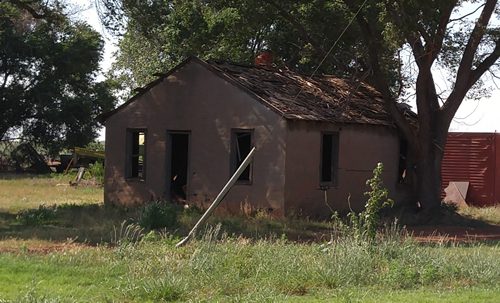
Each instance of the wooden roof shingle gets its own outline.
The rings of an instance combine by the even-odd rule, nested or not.
[[[217,62],[206,62],[227,77],[232,79],[255,94],[265,103],[277,111],[286,119],[317,121],[339,123],[373,124],[378,125],[393,125],[392,119],[386,110],[382,97],[375,89],[363,82],[354,80],[344,79],[329,75],[321,75],[310,77],[289,70],[269,67],[248,66]]]
[[[271,67],[253,66],[248,66],[222,62],[210,61],[206,62],[194,57],[190,57],[165,74],[147,85],[129,100],[112,111],[101,115],[98,119],[102,122],[128,104],[134,101],[144,93],[170,75],[189,63],[194,61],[204,66],[221,77],[244,89],[264,104],[286,119],[340,123],[383,125],[394,126],[393,120],[385,108],[384,101],[379,93],[372,87],[361,81],[340,78],[329,75],[320,75],[309,77],[290,70]],[[415,119],[416,115],[403,104],[399,107],[404,111],[408,119]]]

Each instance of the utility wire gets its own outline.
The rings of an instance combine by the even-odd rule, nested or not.
[[[340,40],[347,30],[352,24],[354,21],[354,20],[360,12],[368,0],[365,0],[359,8],[353,17],[336,40],[332,46],[320,62],[312,74],[309,78],[310,79],[312,78],[319,69],[326,59],[330,54]]]
[[[313,76],[314,76],[326,59],[330,54],[338,43],[342,37],[354,21],[354,20],[360,12],[367,2],[369,0],[365,0],[361,5],[355,14],[341,33],[332,46],[325,55],[311,75],[307,80],[311,80]],[[294,100],[302,93],[303,89],[302,87],[295,97]]]

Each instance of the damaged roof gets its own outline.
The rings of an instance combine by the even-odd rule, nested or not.
[[[192,61],[198,62],[223,78],[244,89],[255,97],[262,103],[287,119],[328,122],[335,123],[347,123],[381,125],[394,125],[393,121],[386,109],[381,95],[372,87],[360,81],[344,79],[329,75],[321,75],[309,77],[290,70],[259,66],[249,66],[213,61],[206,62],[194,57],[190,57],[166,74],[139,90],[138,94],[122,105],[110,112],[101,115],[100,120],[103,121],[120,109],[136,99],[150,88],[160,82],[186,64]],[[405,107],[401,106],[407,117],[415,118],[415,114]]]
[[[224,63],[209,62],[210,65],[216,68],[226,76],[232,78],[255,94],[271,107],[279,112],[283,117],[288,119],[330,122],[393,125],[392,120],[385,109],[384,101],[376,90],[362,82],[344,79],[328,75],[315,76],[311,78],[289,70],[264,67],[246,66]]]

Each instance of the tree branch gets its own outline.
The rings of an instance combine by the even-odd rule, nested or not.
[[[4,74],[4,79],[1,86],[1,89],[5,89],[8,79],[10,75],[9,71],[6,71]]]
[[[481,4],[483,5],[478,6],[475,10],[469,13],[457,18],[452,19],[451,18],[449,22],[451,23],[452,22],[460,21],[474,14],[480,9],[483,7],[484,7],[485,4]]]
[[[425,42],[427,34],[421,27],[416,31],[404,31],[404,37],[406,41],[410,46],[415,59],[416,64],[419,68],[423,68],[425,63],[424,59],[426,51],[422,42],[422,38],[423,38]],[[408,19],[405,14],[403,8],[399,7],[396,9],[393,2],[389,2],[391,3],[386,3],[386,7],[397,26],[401,28],[405,28],[405,24],[404,20]],[[426,35],[422,36],[422,33]]]
[[[471,88],[479,79],[500,57],[500,39],[496,41],[496,45],[495,48],[492,53],[485,58],[482,62],[478,64],[476,68],[472,70],[469,79],[469,84]]]
[[[484,7],[473,29],[466,46],[458,69],[455,84],[453,89],[444,105],[442,106],[443,118],[443,123],[450,123],[463,100],[467,92],[479,78],[498,58],[498,40],[495,49],[473,72],[472,68],[473,62],[478,47],[485,33],[487,26],[495,8],[498,0],[486,0]]]
[[[475,25],[473,30],[470,36],[462,57],[457,74],[457,82],[462,78],[467,77],[472,67],[473,60],[479,44],[486,30],[487,25],[496,6],[497,0],[487,0],[483,10]]]
[[[431,59],[431,64],[435,61],[442,48],[447,26],[451,17],[452,12],[458,1],[450,2],[449,6],[445,8],[445,10],[441,16],[439,24],[434,37],[431,42],[426,45],[426,50],[430,53]]]
[[[404,115],[398,108],[396,99],[392,95],[390,88],[380,64],[378,55],[382,48],[382,34],[374,29],[360,11],[356,16],[356,20],[361,30],[364,39],[367,45],[370,65],[374,75],[373,80],[375,87],[381,94],[388,112],[409,143],[414,147],[416,146],[415,135],[412,127],[406,119]],[[358,11],[349,0],[343,0],[344,4],[353,12]]]
[[[33,7],[31,5],[33,1],[29,1],[15,0],[10,0],[11,3],[21,9],[23,9],[27,11],[31,14],[33,18],[38,19],[47,19],[50,15],[48,11],[39,12]]]
[[[277,9],[280,15],[294,27],[301,35],[306,42],[310,43],[319,57],[325,57],[326,52],[321,46],[320,42],[311,36],[304,26],[291,14],[283,9],[281,6],[274,1],[267,2],[273,7]]]

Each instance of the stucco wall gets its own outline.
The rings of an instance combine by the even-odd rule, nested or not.
[[[331,187],[327,190],[328,203],[333,210],[344,211],[349,210],[349,200],[351,209],[358,210],[363,208],[366,199],[363,194],[368,189],[365,184],[366,180],[372,176],[372,172],[377,162],[383,162],[385,167],[384,174],[385,183],[394,197],[396,187],[398,168],[399,141],[395,132],[385,127],[361,125],[345,125],[341,127],[325,123],[289,122],[287,140],[286,170],[285,211],[287,215],[293,214],[308,215],[324,217],[328,216],[331,212],[325,203],[324,191],[320,189],[320,172],[321,136],[322,132],[339,132],[339,160],[337,186]]]
[[[253,166],[253,183],[249,185],[235,185],[222,204],[227,208],[238,211],[245,202],[253,203],[254,208],[274,208],[276,213],[282,212],[284,199],[284,185],[286,122],[275,113],[248,95],[195,62],[191,62],[174,73],[136,100],[106,120],[106,165],[105,202],[126,205],[139,204],[154,198],[166,197],[170,186],[167,171],[167,154],[169,149],[166,131],[190,131],[190,147],[187,190],[189,201],[208,204],[213,200],[230,176],[230,144],[231,128],[254,128],[254,142],[257,148]],[[126,155],[126,128],[147,128],[146,159],[146,181],[127,180],[124,176]]]

